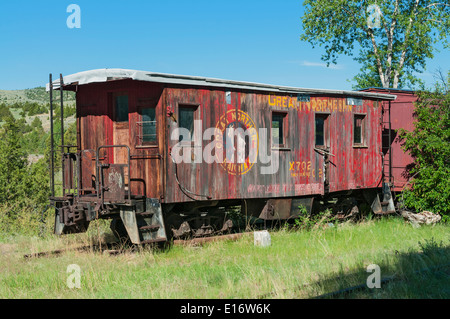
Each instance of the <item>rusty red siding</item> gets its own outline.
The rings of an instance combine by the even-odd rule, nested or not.
[[[314,114],[328,114],[330,131],[330,152],[334,155],[329,166],[330,193],[354,189],[379,187],[381,183],[381,107],[377,101],[366,99],[362,106],[348,105],[344,96],[311,96],[310,102],[299,102],[296,95],[282,94],[259,93],[244,91],[230,91],[231,97],[228,104],[226,100],[227,90],[200,88],[166,87],[167,106],[177,111],[178,104],[189,104],[198,105],[199,117],[202,121],[203,129],[217,126],[223,116],[229,111],[236,112],[243,111],[252,121],[256,128],[268,128],[270,138],[271,112],[284,112],[287,117],[286,138],[287,144],[279,150],[279,166],[277,174],[264,175],[259,171],[263,165],[259,160],[245,173],[236,173],[234,166],[230,165],[228,169],[217,163],[210,164],[200,163],[177,163],[178,179],[181,185],[193,193],[206,196],[193,197],[200,200],[210,197],[218,200],[239,198],[275,198],[324,194],[323,171],[323,163],[324,157],[314,150]],[[165,202],[183,202],[193,200],[181,191],[175,179],[175,164],[167,160]],[[353,147],[353,116],[356,113],[366,114],[366,145],[359,147]],[[168,140],[168,152],[174,148],[178,141]],[[171,121],[169,133],[179,125],[175,121]],[[201,141],[203,149],[209,141]],[[269,152],[273,151],[269,143]]]
[[[132,194],[145,196],[153,198],[159,198],[163,196],[163,164],[161,155],[164,151],[164,129],[165,117],[162,110],[163,90],[162,86],[143,82],[126,80],[103,83],[97,83],[85,86],[79,86],[77,94],[77,100],[78,144],[82,150],[97,150],[98,146],[110,145],[114,144],[113,136],[112,95],[117,92],[126,92],[129,97],[129,120],[128,131],[124,131],[126,144],[131,148],[131,154],[129,184]],[[158,141],[156,146],[139,147],[137,140],[137,131],[136,124],[140,119],[139,108],[143,106],[155,107],[157,111],[158,129]],[[114,163],[114,155],[115,149],[104,149],[98,156],[105,162]],[[89,183],[91,177],[84,173],[82,183]],[[85,165],[89,167],[86,172],[95,169],[95,165],[88,165],[85,161]],[[94,177],[96,172],[91,172]]]
[[[130,185],[133,194],[156,198],[166,203],[184,202],[210,199],[215,200],[265,198],[277,198],[314,195],[357,189],[380,187],[381,181],[382,164],[381,150],[381,123],[382,113],[381,102],[373,99],[362,99],[362,105],[348,105],[345,95],[311,95],[308,102],[298,99],[296,94],[186,86],[127,80],[121,80],[80,86],[77,93],[77,111],[79,143],[81,150],[96,149],[100,146],[114,144],[114,121],[112,113],[112,94],[125,91],[129,96],[129,124],[125,139],[131,150]],[[286,120],[284,129],[286,142],[279,150],[279,160],[278,171],[274,174],[262,174],[261,169],[268,166],[259,159],[253,165],[248,161],[242,165],[205,163],[203,157],[199,162],[174,164],[170,153],[179,141],[171,139],[172,131],[178,127],[178,110],[180,103],[197,107],[197,119],[202,121],[202,134],[206,128],[222,128],[237,118],[248,128],[268,128],[267,154],[274,152],[271,143],[272,112],[282,114]],[[136,124],[140,121],[139,108],[153,106],[156,110],[158,140],[156,146],[138,146]],[[329,162],[327,174],[329,186],[325,187],[324,155],[315,149],[315,117],[320,113],[328,116],[329,138],[328,142]],[[362,113],[365,117],[365,145],[353,146],[353,116]],[[113,164],[115,150],[107,149],[99,157]],[[201,138],[201,152],[212,141]],[[83,183],[91,183],[89,176],[84,176]],[[92,170],[93,166],[86,165],[86,171]],[[191,159],[195,160],[195,152],[191,152]],[[192,193],[187,195],[182,188]],[[258,142],[263,138],[258,135]]]
[[[386,159],[389,158],[389,147],[390,145],[391,158],[393,191],[397,192],[401,191],[409,179],[407,167],[411,165],[414,161],[412,157],[402,149],[401,144],[398,138],[398,129],[402,128],[411,131],[414,127],[414,102],[418,100],[414,91],[390,89],[370,88],[362,91],[397,95],[396,101],[383,101],[383,107],[385,111],[383,115],[383,127],[384,133],[383,146]],[[390,142],[388,137],[389,105],[390,105],[391,138]],[[388,175],[389,167],[389,163],[387,159],[384,163],[384,170]]]

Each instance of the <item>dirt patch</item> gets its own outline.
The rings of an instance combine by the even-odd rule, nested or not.
[[[0,255],[8,255],[12,253],[14,253],[16,245],[10,244],[1,244],[0,242]]]

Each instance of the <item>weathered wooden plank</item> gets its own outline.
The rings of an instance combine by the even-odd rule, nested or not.
[[[95,149],[99,146],[113,143],[115,131],[112,114],[112,95],[122,91],[129,94],[129,120],[128,129],[120,132],[120,142],[130,146],[132,152],[130,183],[133,194],[163,199],[165,203],[186,202],[197,200],[206,200],[208,195],[214,200],[249,198],[273,198],[324,194],[324,155],[315,150],[315,119],[318,114],[327,115],[327,143],[330,163],[327,168],[330,192],[369,187],[375,187],[382,168],[380,152],[381,136],[380,119],[382,109],[371,100],[364,100],[362,105],[347,105],[345,97],[334,95],[311,96],[309,102],[299,101],[296,95],[267,93],[203,87],[188,87],[168,84],[164,87],[160,84],[127,80],[81,86],[77,94],[79,131],[81,149]],[[231,126],[241,127],[248,133],[253,126],[258,134],[258,156],[256,164],[250,163],[248,150],[244,153],[245,163],[206,163],[202,153],[213,139],[203,140],[203,133],[208,128],[216,128],[224,132]],[[179,125],[179,105],[187,104],[197,108],[195,118],[203,121],[200,133],[200,162],[174,164],[170,155],[178,140],[171,140],[171,134]],[[264,142],[268,155],[274,151],[271,140],[272,112],[283,114],[285,143],[279,151],[278,171],[274,174],[262,174],[262,168],[269,165],[261,162],[262,151],[260,142]],[[155,106],[157,123],[157,142],[153,147],[139,145],[139,133],[136,127],[141,118],[140,109]],[[353,115],[365,113],[365,147],[353,147]],[[109,150],[100,155],[112,162],[114,151]],[[263,141],[258,129],[267,129],[268,140]],[[232,154],[235,160],[239,154],[235,150]],[[197,195],[186,194],[182,188]],[[251,135],[246,140],[251,143]],[[178,172],[178,182],[174,172]]]

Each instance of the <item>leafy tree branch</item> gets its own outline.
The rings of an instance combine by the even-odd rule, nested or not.
[[[433,58],[434,47],[439,41],[447,50],[449,46],[448,37],[450,30],[450,7],[449,0],[438,2],[432,2],[428,0],[352,0],[348,1],[340,0],[304,0],[306,11],[302,18],[303,32],[300,39],[309,42],[313,47],[318,46],[324,47],[325,52],[322,56],[323,61],[336,64],[339,55],[356,56],[355,60],[361,64],[361,72],[354,78],[359,88],[369,83],[386,88],[399,88],[407,86],[413,86],[421,82],[415,75],[425,69],[427,59]]]

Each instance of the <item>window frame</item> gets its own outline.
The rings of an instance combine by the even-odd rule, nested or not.
[[[129,128],[130,116],[130,96],[129,92],[114,92],[113,94],[112,92],[112,97],[113,111],[112,109],[113,115],[113,121],[115,124],[116,128],[120,128],[122,129]],[[117,98],[121,96],[127,96],[128,111],[127,112],[127,120],[125,121],[118,121],[117,102]]]
[[[136,123],[138,127],[137,138],[138,139],[136,147],[157,147],[159,143],[158,138],[158,127],[159,127],[157,119],[158,117],[157,106],[139,106],[137,112],[138,110],[138,119],[137,123]],[[143,123],[143,113],[142,113],[144,109],[153,109],[155,112],[155,132],[156,136],[154,141],[144,141],[143,136],[143,132],[144,128]],[[138,124],[140,123],[141,125]]]
[[[324,150],[330,147],[330,126],[329,121],[330,123],[330,117],[331,113],[317,112],[315,113],[314,114],[314,142],[315,148],[322,149]],[[316,144],[317,140],[317,129],[316,120],[319,116],[319,118],[324,118],[323,129],[323,145]]]
[[[363,148],[368,147],[367,144],[367,114],[365,113],[353,113],[352,134],[352,144],[354,148]],[[355,132],[356,134],[355,127],[357,117],[362,118],[361,131],[361,143],[355,143]]]
[[[191,141],[186,141],[184,140],[180,141],[180,134],[178,137],[178,142],[182,144],[183,145],[194,145],[194,140],[195,140],[194,136],[195,132],[195,120],[199,120],[200,118],[200,104],[196,103],[186,103],[178,102],[177,105],[177,120],[178,128],[180,128],[181,117],[180,116],[180,111],[182,108],[194,110],[193,115],[193,121],[194,121],[193,125],[193,130],[191,134]],[[196,133],[202,134],[202,132],[198,132]],[[201,135],[200,138],[201,140]]]
[[[271,148],[274,149],[287,149],[288,141],[287,126],[288,128],[288,112],[285,112],[276,110],[271,112],[271,119],[270,124],[271,124],[270,128],[271,128],[270,132]],[[282,143],[275,144],[273,140],[273,123],[274,115],[277,116],[281,116],[282,118]]]

